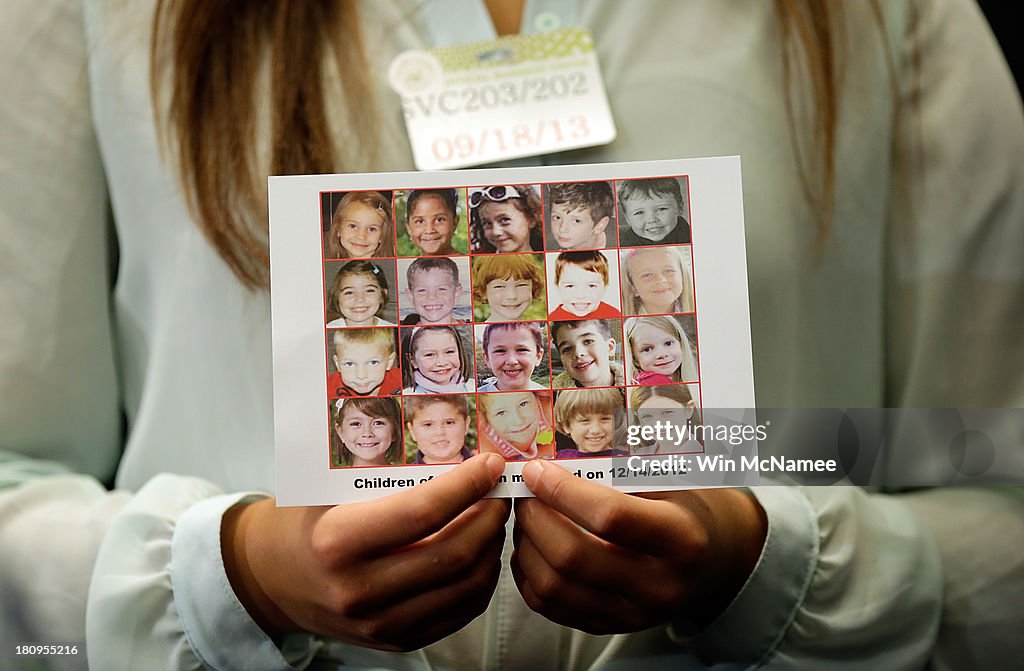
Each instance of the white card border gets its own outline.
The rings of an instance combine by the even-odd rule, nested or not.
[[[322,505],[369,500],[386,493],[380,488],[356,488],[356,480],[387,478],[421,481],[449,470],[454,466],[397,466],[373,468],[330,469],[326,432],[329,426],[325,365],[327,355],[323,324],[321,214],[321,191],[386,190],[508,183],[531,183],[629,179],[688,174],[689,182],[701,392],[704,408],[755,408],[754,397],[740,162],[739,156],[618,163],[445,171],[285,176],[269,177],[269,195],[276,494],[278,505]],[[516,480],[525,462],[508,462],[505,471],[507,482],[498,485],[490,496],[531,496],[526,486]],[[571,470],[598,466],[593,459],[557,461]],[[628,486],[622,491],[652,491],[660,487]]]

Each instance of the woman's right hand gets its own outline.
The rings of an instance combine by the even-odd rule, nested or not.
[[[272,498],[232,509],[223,516],[221,546],[227,574],[238,598],[260,626],[269,633],[304,631],[325,635],[360,646],[392,651],[420,649],[462,628],[486,609],[501,570],[500,558],[510,506],[508,499],[482,499],[497,483],[505,462],[496,454],[475,456],[452,470],[412,489],[369,502],[326,507],[276,507]]]

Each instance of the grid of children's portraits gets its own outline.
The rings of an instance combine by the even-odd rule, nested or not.
[[[688,179],[686,175],[642,179],[533,184],[507,184],[385,191],[322,192],[323,278],[331,467],[459,463],[479,451],[497,452],[508,460],[583,458],[702,451],[700,443],[628,445],[627,425],[651,423],[669,413],[699,423],[700,397]]]

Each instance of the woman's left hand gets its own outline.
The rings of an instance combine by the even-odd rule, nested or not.
[[[628,495],[593,482],[579,479],[557,464],[536,460],[523,469],[524,482],[537,498],[517,500],[512,570],[519,589],[530,608],[557,623],[595,634],[627,633],[673,622],[684,629],[679,633],[694,633],[707,626],[736,596],[757,562],[768,529],[764,511],[750,494],[735,489],[708,489]]]

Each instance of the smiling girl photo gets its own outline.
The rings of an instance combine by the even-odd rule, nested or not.
[[[468,253],[468,246],[465,213],[459,190],[451,188],[396,191],[395,202],[396,217],[400,224],[398,232],[398,256],[446,256]]]
[[[334,209],[325,243],[325,254],[327,258],[377,258],[394,256],[393,218],[390,198],[377,191],[351,192],[343,194]],[[323,196],[328,199],[340,194],[330,193]]]
[[[690,246],[667,246],[624,250],[619,253],[622,278],[623,312],[628,315],[681,313],[694,311],[694,301],[690,251]]]
[[[520,252],[543,251],[543,215],[540,198],[535,187],[529,186],[495,185],[469,190],[470,222],[470,238],[473,253]]]
[[[334,435],[334,465],[343,467],[358,466],[382,466],[403,463],[402,446],[401,417],[397,400],[393,398],[358,398],[339,399],[332,403],[332,411]]]
[[[391,260],[374,261],[354,260],[341,265],[327,291],[326,304],[327,328],[363,326],[395,326],[385,318],[397,319],[397,307],[391,299],[390,286],[395,275],[395,263]],[[325,263],[325,275],[329,275],[336,262]],[[392,281],[388,281],[388,275],[392,276]]]
[[[402,350],[404,394],[445,394],[475,391],[475,381],[473,375],[473,363],[470,346],[471,339],[470,326],[419,326],[403,330]]]
[[[629,318],[624,325],[626,344],[624,355],[626,362],[626,374],[632,385],[647,385],[697,381],[697,369],[696,358],[691,342],[678,318],[667,316]]]
[[[555,455],[555,435],[550,421],[552,404],[550,392],[511,392],[507,393],[483,394],[478,396],[480,436],[479,441],[481,452],[495,452],[502,455],[506,460],[523,460],[550,457]]]

